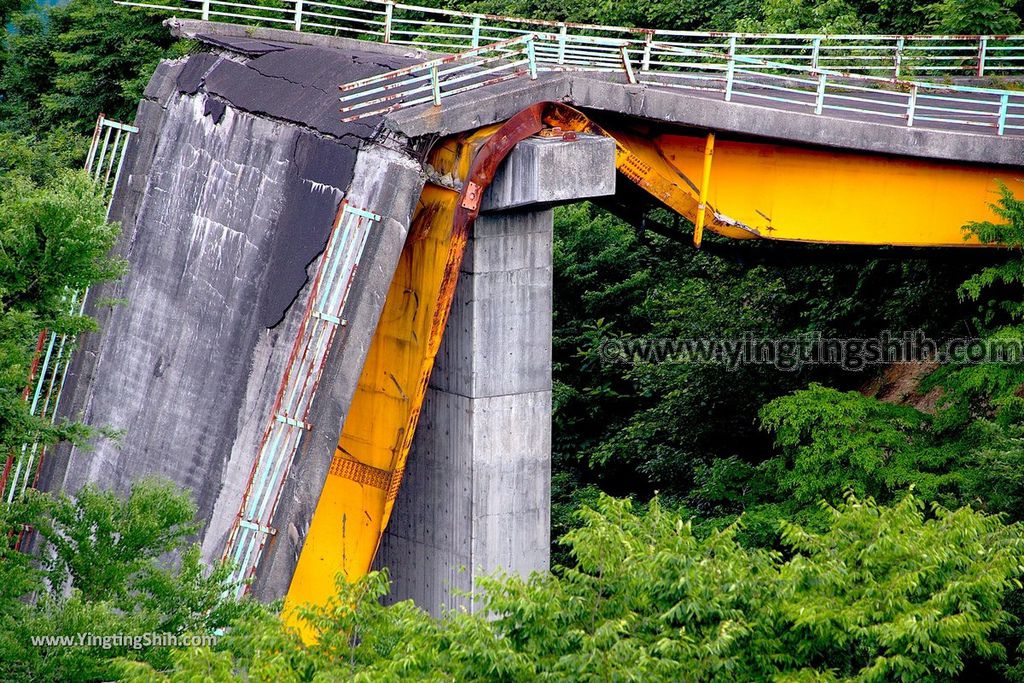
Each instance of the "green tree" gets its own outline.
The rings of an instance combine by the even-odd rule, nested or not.
[[[932,32],[942,34],[1009,34],[1018,31],[1021,26],[1021,18],[1016,9],[1019,4],[1017,0],[941,0],[927,6],[926,10],[929,20],[927,27]]]
[[[755,465],[736,458],[717,458],[699,470],[697,485],[687,500],[692,509],[702,512],[705,526],[719,527],[744,514],[744,540],[768,548],[778,543],[780,522],[798,520],[817,528],[826,522],[817,501],[838,502],[846,491],[890,504],[912,488],[921,500],[955,506],[971,501],[999,511],[1009,511],[1002,505],[976,495],[1001,475],[995,462],[981,463],[974,455],[980,434],[950,436],[935,430],[932,417],[911,407],[883,402],[856,392],[842,392],[813,383],[809,387],[771,401],[760,410],[760,425],[775,436],[775,452]]]
[[[35,352],[35,341],[43,329],[73,335],[94,327],[91,319],[70,309],[67,297],[70,291],[80,291],[97,282],[118,276],[124,270],[121,260],[107,256],[118,234],[118,225],[107,223],[105,202],[85,173],[61,170],[40,185],[31,178],[53,169],[51,161],[28,161],[23,153],[15,171],[2,171],[14,145],[0,155],[0,345],[0,448],[5,455],[27,442],[52,443],[63,438],[82,438],[85,432],[81,425],[65,423],[54,426],[30,414],[28,404],[21,400]]]
[[[66,4],[14,16],[14,32],[6,32],[4,44],[6,55],[0,75],[0,126],[25,133],[67,125],[83,135],[90,131],[98,113],[123,120],[132,118],[147,82],[160,60],[182,54],[192,45],[186,41],[176,41],[162,24],[163,15],[155,12],[134,10],[105,0],[72,0]]]
[[[928,329],[937,337],[957,327],[972,307],[955,304],[957,287],[976,267],[962,261],[895,258],[881,249],[873,260],[843,260],[838,248],[811,248],[778,254],[779,244],[731,246],[710,241],[706,249],[697,253],[687,242],[635,229],[593,206],[582,204],[556,211],[554,251],[555,290],[554,333],[554,522],[559,532],[571,527],[569,512],[592,496],[592,485],[613,494],[649,496],[656,489],[668,499],[686,499],[714,462],[734,456],[736,467],[753,467],[772,455],[772,435],[760,428],[756,416],[765,403],[815,382],[847,389],[862,386],[868,373],[831,366],[801,367],[788,372],[767,364],[732,367],[719,363],[671,362],[613,362],[603,350],[621,341],[660,344],[681,340],[738,339],[747,334],[770,339],[815,334],[837,337],[872,337],[883,329]],[[934,306],[935,300],[953,300],[954,306]],[[842,493],[842,486],[827,497],[835,502]],[[707,502],[696,510],[710,513]]]
[[[351,586],[340,579],[338,596],[326,607],[304,610],[304,616],[321,632],[318,643],[308,647],[269,614],[240,619],[215,649],[173,653],[174,670],[160,674],[145,664],[125,663],[125,680],[195,680],[512,681],[830,681],[953,680],[972,661],[998,660],[1005,654],[993,638],[1010,619],[1001,604],[1021,573],[1021,529],[967,508],[951,511],[935,505],[929,514],[912,494],[891,508],[851,496],[837,507],[825,506],[828,527],[820,533],[787,523],[782,529],[787,554],[745,548],[736,541],[737,525],[700,539],[685,521],[653,500],[645,514],[637,514],[630,502],[602,497],[595,508],[582,510],[583,525],[564,537],[576,564],[556,574],[538,574],[529,578],[497,577],[484,581],[483,613],[454,612],[438,622],[408,602],[383,607],[378,600],[387,590],[386,575],[377,573]]]
[[[9,540],[0,546],[0,679],[7,681],[87,681],[110,680],[116,675],[117,658],[140,659],[162,669],[170,664],[171,648],[151,646],[129,639],[150,634],[208,634],[245,614],[265,609],[260,605],[225,597],[231,590],[228,565],[205,569],[197,547],[187,540],[195,531],[195,508],[188,496],[164,481],[146,480],[137,483],[127,497],[87,486],[73,499],[30,491],[26,498],[0,510],[0,532]],[[37,559],[13,549],[10,542],[30,528],[37,535]],[[66,637],[77,643],[81,633],[93,639],[83,645],[38,644],[32,640],[41,636]],[[123,637],[106,649],[101,638]]]

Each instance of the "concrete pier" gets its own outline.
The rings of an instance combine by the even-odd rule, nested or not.
[[[199,541],[208,564],[219,560],[238,514],[310,294],[312,282],[342,199],[382,217],[367,240],[343,317],[350,323],[337,336],[324,365],[325,381],[309,411],[309,427],[280,498],[277,535],[253,590],[259,598],[283,597],[348,407],[424,181],[418,163],[403,152],[362,141],[374,128],[366,122],[341,124],[331,90],[338,79],[381,72],[419,58],[377,54],[357,55],[321,47],[217,38],[218,53],[200,51],[178,61],[161,63],[148,86],[136,120],[141,133],[130,145],[110,213],[124,228],[116,251],[132,264],[124,279],[92,288],[87,310],[99,320],[103,333],[85,335],[69,373],[61,414],[123,431],[122,439],[97,439],[88,450],[62,445],[44,461],[40,488],[75,492],[89,482],[124,493],[141,477],[159,475],[189,491],[198,507]],[[105,300],[122,300],[120,307],[104,305]]]
[[[479,607],[460,593],[476,589],[478,577],[500,570],[524,574],[548,568],[550,537],[552,259],[553,204],[615,193],[614,146],[607,138],[583,137],[575,141],[532,138],[517,145],[485,195],[482,214],[473,227],[445,335],[433,371],[395,511],[382,542],[377,565],[387,567],[393,579],[392,600],[412,599],[420,606],[438,615],[445,609]]]

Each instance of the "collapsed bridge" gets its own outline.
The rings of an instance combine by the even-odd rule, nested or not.
[[[65,446],[43,462],[40,487],[73,491],[90,481],[124,490],[142,476],[161,474],[193,492],[199,508],[203,554],[209,562],[228,557],[262,600],[287,596],[287,605],[327,601],[337,572],[354,579],[376,564],[391,569],[395,598],[411,597],[428,610],[472,604],[460,596],[481,572],[542,570],[548,563],[551,413],[551,207],[588,198],[633,221],[652,208],[666,208],[692,221],[698,244],[705,229],[733,238],[844,244],[965,247],[964,224],[988,219],[1001,182],[1020,195],[1019,167],[1024,159],[1024,97],[1011,91],[864,76],[821,66],[829,40],[810,44],[819,61],[806,66],[736,53],[737,35],[729,52],[680,53],[701,66],[698,73],[655,74],[658,55],[676,49],[645,38],[635,65],[631,45],[530,33],[481,46],[486,26],[478,17],[475,44],[460,56],[438,57],[407,45],[189,20],[169,20],[173,33],[199,40],[208,49],[158,67],[139,108],[134,135],[118,167],[110,216],[124,226],[118,250],[132,265],[128,277],[90,292],[87,307],[104,331],[84,338],[71,366],[60,412],[124,431],[121,441],[101,441],[87,452]],[[985,43],[986,54],[1009,55],[1013,37]],[[970,76],[1015,62],[984,62]],[[302,3],[296,4],[294,29],[303,28]]]

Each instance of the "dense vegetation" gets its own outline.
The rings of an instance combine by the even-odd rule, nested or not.
[[[589,204],[562,209],[556,219],[554,530],[559,567],[542,577],[489,579],[482,600],[497,618],[455,614],[438,623],[408,603],[381,607],[387,576],[375,573],[357,585],[340,585],[335,603],[304,615],[326,635],[309,648],[282,626],[273,608],[233,601],[225,567],[205,570],[189,542],[194,508],[186,495],[158,482],[141,482],[127,500],[91,488],[72,499],[34,494],[0,513],[0,532],[34,546],[37,560],[0,545],[0,680],[227,680],[515,680],[815,681],[1024,680],[1024,592],[1019,581],[1024,568],[1024,367],[1013,365],[943,365],[911,383],[909,401],[883,401],[861,390],[878,369],[809,366],[786,371],[767,365],[609,363],[601,349],[624,340],[795,336],[871,337],[883,330],[923,330],[934,338],[971,335],[1024,339],[1024,201],[1004,195],[999,223],[969,226],[982,239],[1011,245],[1010,256],[985,267],[972,258],[820,248],[781,252],[771,245],[733,247],[710,240],[705,250],[628,225]],[[67,314],[63,293],[118,275],[125,265],[106,255],[118,233],[104,221],[104,203],[79,171],[86,134],[98,112],[129,120],[155,63],[197,47],[173,40],[155,17],[98,0],[76,0],[42,11],[23,0],[0,2],[0,197],[0,439],[6,453],[26,442],[83,439],[102,425],[47,424],[30,417],[21,396],[39,330],[90,330],[90,320]],[[793,31],[1001,33],[1021,29],[1021,1],[695,0],[614,3],[444,0],[447,7],[579,21],[681,28]],[[74,647],[33,643],[33,635],[207,633],[226,632],[215,647]]]
[[[889,33],[998,34],[1012,33],[1021,27],[1022,3],[1018,0],[942,0],[919,2],[912,0],[664,0],[617,2],[591,2],[576,0],[554,3],[547,0],[477,0],[468,3],[457,0],[409,3],[497,14],[612,25],[636,26],[683,30],[731,30],[791,33],[814,32],[859,34],[864,33]]]
[[[68,423],[53,425],[32,415],[22,395],[35,352],[37,338],[44,329],[72,335],[91,328],[90,321],[69,307],[67,294],[121,273],[123,264],[107,255],[117,235],[117,225],[106,224],[106,205],[84,172],[67,170],[66,164],[74,155],[75,140],[56,135],[42,141],[0,133],[0,447],[6,455],[25,442],[50,444],[61,439],[82,439],[87,432],[83,425]]]
[[[700,538],[688,524],[653,501],[644,515],[637,515],[628,502],[603,497],[584,516],[585,525],[564,537],[575,562],[556,575],[487,580],[485,606],[499,617],[492,621],[460,612],[439,623],[408,603],[382,608],[377,599],[387,591],[386,577],[377,573],[356,586],[340,584],[336,602],[306,615],[324,635],[316,645],[306,649],[271,616],[249,619],[220,643],[217,651],[177,652],[175,673],[161,680],[227,679],[233,671],[244,671],[255,680],[472,681],[835,681],[948,680],[973,657],[992,658],[1004,649],[991,639],[1006,619],[1001,602],[1017,582],[1022,539],[1018,529],[965,508],[954,513],[938,507],[926,518],[919,500],[910,495],[891,508],[855,499],[822,510],[830,518],[823,533],[788,524],[783,526],[784,552],[745,548],[736,538],[738,525]],[[125,666],[139,682],[153,680],[150,666]]]
[[[166,483],[144,481],[137,484],[127,499],[88,487],[79,492],[75,500],[32,492],[24,499],[0,512],[0,532],[11,538],[27,528],[35,530],[39,562],[5,544],[0,547],[0,677],[5,681],[107,681],[119,675],[115,659],[132,656],[162,669],[170,665],[173,648],[148,646],[141,638],[146,634],[210,633],[253,610],[254,606],[224,598],[223,593],[228,586],[226,566],[209,573],[201,563],[198,548],[185,541],[194,531],[195,508],[187,496]],[[32,642],[41,636],[67,639],[73,644]],[[180,552],[178,566],[170,566],[164,556],[171,551]],[[79,641],[80,634],[95,634],[96,640]],[[138,635],[138,641],[125,638]]]

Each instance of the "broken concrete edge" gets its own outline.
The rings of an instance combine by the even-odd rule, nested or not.
[[[315,427],[307,434],[292,465],[272,527],[278,530],[259,566],[252,593],[260,600],[274,600],[287,593],[334,455],[341,430],[361,373],[405,240],[425,180],[420,164],[404,153],[370,143],[359,154],[347,200],[355,206],[380,213],[384,218],[362,261],[350,302],[352,313],[346,313],[345,337],[335,342],[323,374],[333,382],[321,384],[310,421]],[[614,143],[604,138],[585,136],[582,142],[534,139],[516,147],[505,163],[506,172],[494,179],[499,201],[510,207],[570,202],[585,196],[607,195],[615,192]],[[589,179],[589,183],[581,180],[564,186],[566,177]],[[544,390],[550,391],[550,365]],[[552,154],[560,157],[562,163],[554,163]],[[594,165],[600,166],[603,172],[595,172]],[[472,267],[472,260],[463,265]]]
[[[357,156],[353,182],[345,198],[353,205],[382,215],[382,220],[373,225],[344,314],[347,321],[343,335],[335,339],[322,372],[332,381],[322,383],[311,408],[309,421],[314,426],[304,437],[294,458],[272,525],[277,531],[265,550],[252,587],[253,597],[266,601],[278,600],[287,593],[337,447],[338,440],[383,308],[425,180],[419,164],[402,152],[369,143]]]
[[[956,131],[921,129],[875,122],[827,117],[724,101],[667,89],[626,83],[620,76],[575,72],[541,74],[536,80],[520,79],[448,98],[440,108],[429,104],[392,112],[385,117],[385,126],[410,138],[458,133],[503,121],[533,104],[544,101],[558,101],[590,111],[636,117],[658,123],[736,134],[741,136],[838,149],[954,162],[1009,166],[1021,166],[1024,162],[1024,137],[984,135]]]
[[[421,58],[425,61],[441,56],[438,52],[431,52],[410,46],[371,42],[347,37],[313,33],[232,23],[226,23],[171,17],[162,23],[175,37],[203,42],[203,34],[213,34],[226,37],[247,38],[300,45],[332,48],[340,50],[375,51],[385,55],[406,58]]]

